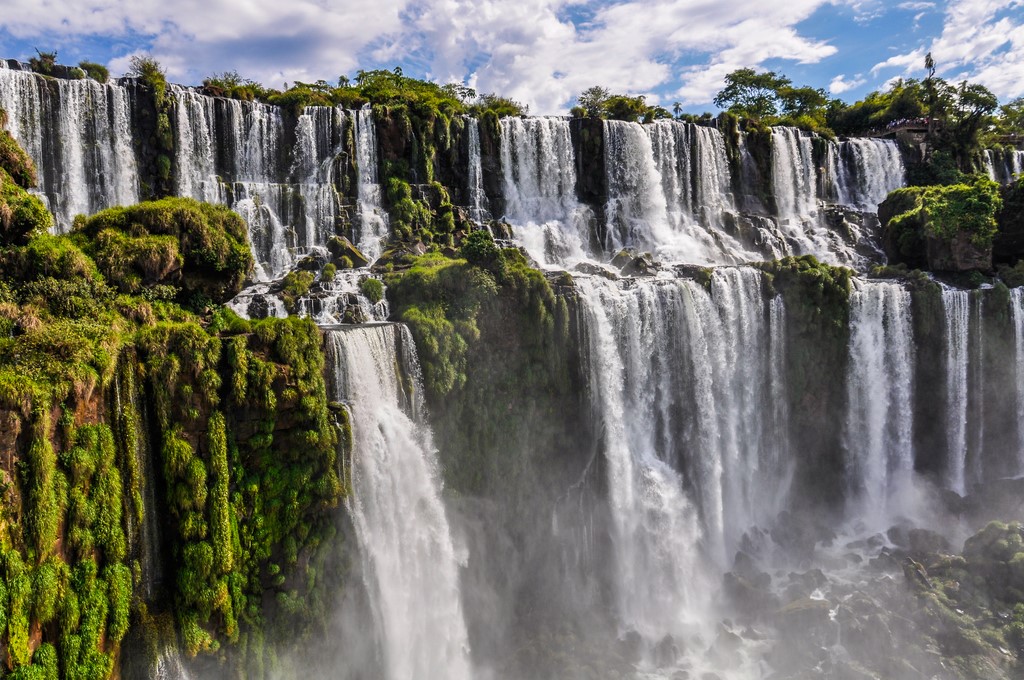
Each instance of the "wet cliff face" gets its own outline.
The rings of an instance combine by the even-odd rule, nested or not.
[[[501,679],[716,673],[725,679],[759,677],[766,666],[796,675],[826,664],[865,677],[914,678],[955,666],[959,677],[1011,677],[1015,661],[996,644],[1014,639],[1010,624],[985,628],[991,610],[1013,611],[1013,594],[971,584],[951,546],[915,525],[933,523],[958,542],[986,516],[980,497],[1023,469],[1024,300],[1001,284],[967,291],[893,268],[887,281],[856,276],[883,260],[874,205],[904,177],[897,147],[877,140],[828,141],[794,130],[588,120],[455,117],[401,107],[287,109],[169,86],[162,97],[143,83],[73,86],[0,70],[0,102],[18,112],[12,129],[40,164],[40,191],[57,213],[108,206],[113,190],[50,180],[61,162],[84,176],[99,167],[142,197],[177,194],[228,206],[238,214],[173,198],[84,219],[71,237],[49,236],[21,156],[7,163],[1,206],[0,437],[10,520],[3,525],[8,665],[91,669],[93,676],[235,671],[246,677],[470,677],[490,671]],[[237,291],[251,263],[250,286],[229,307],[249,315],[296,311],[329,322],[390,318],[405,324],[321,330],[307,318],[244,320],[218,305]],[[88,133],[65,129],[77,103],[102,100]],[[995,556],[973,548],[962,558],[1010,567],[1018,551]],[[109,130],[124,123],[135,167],[122,158]],[[36,581],[63,585],[56,603],[30,594]],[[912,671],[897,663],[890,639],[909,644]],[[1013,527],[994,530],[993,546],[1015,536]],[[892,635],[869,638],[880,620]],[[892,608],[915,614],[896,622]]]

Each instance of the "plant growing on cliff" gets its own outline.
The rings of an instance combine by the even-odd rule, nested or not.
[[[959,184],[904,188],[895,190],[886,198],[886,203],[898,206],[894,215],[886,221],[885,228],[894,234],[902,251],[909,253],[918,248],[921,236],[930,236],[949,243],[962,234],[968,235],[972,244],[979,248],[988,248],[999,231],[996,217],[1003,205],[999,185],[987,178],[979,175]]]

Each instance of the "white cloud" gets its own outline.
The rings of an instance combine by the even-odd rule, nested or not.
[[[863,85],[867,80],[858,76],[851,80],[847,81],[845,75],[841,74],[832,79],[829,85],[829,90],[833,95],[838,95]]]
[[[181,0],[172,4],[159,0],[86,0],[70,1],[6,0],[0,26],[16,37],[53,36],[71,38],[90,35],[123,38],[133,51],[148,50],[176,81],[195,82],[212,73],[231,69],[279,88],[285,81],[331,79],[360,67],[411,63],[441,82],[459,80],[527,102],[535,113],[563,112],[575,94],[596,83],[626,93],[668,91],[688,105],[708,105],[728,72],[741,67],[759,67],[771,58],[812,64],[836,52],[835,46],[801,35],[796,26],[824,5],[836,2],[860,6],[865,0],[789,0],[783,4],[755,0],[515,0],[289,0]],[[110,62],[115,72],[122,71],[128,62],[127,54]],[[703,62],[700,66],[677,66],[682,58],[686,63]]]
[[[1019,11],[1024,5],[1024,0],[952,0],[946,8],[943,30],[940,36],[910,52],[897,55],[875,65],[871,73],[893,68],[902,69],[902,75],[923,75],[924,55],[929,51],[935,60],[938,74],[953,81],[968,79],[986,86],[1003,100],[1024,94],[1024,15]]]
[[[148,42],[148,51],[166,67],[171,78],[193,82],[215,71],[236,69],[245,75],[280,87],[282,80],[332,78],[359,65],[358,52],[383,36],[399,32],[402,28],[401,13],[407,0],[376,0],[372,3],[355,0],[288,0],[178,0],[171,4],[160,0],[79,0],[75,2],[40,2],[36,0],[5,0],[0,25],[15,37],[93,35],[137,40],[140,35]],[[115,70],[127,64],[127,57],[111,62]]]
[[[936,6],[934,2],[913,1],[911,2],[904,2],[897,5],[898,9],[906,11],[917,11],[934,9]]]

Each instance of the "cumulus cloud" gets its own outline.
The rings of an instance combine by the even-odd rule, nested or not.
[[[953,0],[946,6],[942,35],[909,52],[897,55],[875,65],[872,69],[873,73],[895,68],[901,70],[903,75],[923,74],[924,55],[930,51],[935,60],[938,74],[954,81],[966,79],[985,85],[1003,100],[1024,94],[1024,17],[1019,10],[1024,7],[1024,0]]]
[[[761,0],[516,0],[378,0],[372,3],[354,0],[180,0],[171,7],[161,0],[81,0],[77,3],[6,0],[0,27],[15,37],[95,35],[130,38],[135,51],[148,51],[166,67],[171,78],[193,83],[212,72],[232,69],[276,87],[293,80],[331,79],[354,69],[405,63],[441,82],[462,81],[525,101],[537,113],[562,112],[575,94],[594,84],[632,93],[667,91],[687,104],[709,104],[724,75],[737,67],[758,67],[771,58],[811,64],[835,53],[833,45],[802,35],[796,26],[824,5],[837,2],[860,6],[865,0],[791,0],[785,3],[766,3]],[[115,71],[126,67],[130,55],[126,53],[110,62]],[[699,66],[677,66],[682,58]]]
[[[863,85],[867,79],[857,76],[852,80],[846,80],[846,76],[842,74],[832,79],[829,85],[829,90],[833,95],[838,95]]]
[[[376,0],[372,4],[355,0],[332,1],[316,0],[180,0],[170,4],[159,0],[80,0],[76,2],[40,2],[36,0],[5,0],[0,25],[14,37],[98,35],[112,37],[131,37],[164,65],[172,79],[195,81],[212,72],[237,69],[244,75],[279,86],[286,80],[334,77],[359,65],[359,52],[384,36],[400,33],[406,0]],[[116,70],[127,64],[127,55],[110,63]]]

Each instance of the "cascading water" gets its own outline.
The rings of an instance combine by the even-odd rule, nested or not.
[[[745,529],[772,518],[780,508],[788,487],[789,471],[783,372],[785,315],[780,300],[765,300],[760,272],[752,269],[717,269],[707,290],[695,281],[682,279],[638,279],[627,285],[597,277],[579,277],[577,283],[589,345],[594,416],[603,428],[602,448],[607,464],[615,561],[617,602],[622,623],[653,644],[667,635],[678,635],[698,619],[707,603],[709,564],[724,564]]]
[[[1013,182],[1017,176],[1024,172],[1024,150],[1014,149],[986,149],[982,158],[984,169],[989,178],[1004,185]]]
[[[79,80],[47,79],[31,72],[12,69],[0,60],[0,105],[8,114],[8,130],[34,161],[38,175],[38,192],[55,216],[55,230],[59,233],[68,231],[75,216],[79,214],[89,215],[112,206],[133,204],[139,201],[139,181],[131,125],[130,98],[126,88],[114,83],[102,84],[88,78]]]
[[[347,403],[351,411],[354,452],[352,467],[353,493],[350,508],[364,565],[363,571],[383,656],[385,677],[389,680],[424,678],[470,679],[471,673],[467,636],[462,610],[457,558],[441,497],[436,458],[429,430],[422,420],[422,389],[412,336],[404,326],[389,324],[329,331],[326,339],[338,399]]]
[[[352,114],[355,127],[355,140],[358,174],[358,234],[356,238],[356,245],[371,262],[379,257],[383,249],[383,241],[387,237],[389,224],[387,212],[381,207],[382,191],[378,174],[378,152],[376,130],[371,108],[366,106]]]
[[[1018,452],[1017,459],[1017,475],[1024,475],[1024,287],[1016,287],[1011,290],[1011,315],[1014,331],[1016,393],[1017,433]]]
[[[898,493],[913,471],[914,462],[913,439],[913,406],[914,350],[909,292],[898,284],[890,282],[862,282],[851,295],[850,312],[849,372],[847,380],[848,402],[845,441],[848,458],[847,473],[854,497],[862,506],[861,511],[877,515],[884,512],[892,494]]]
[[[470,201],[470,218],[477,223],[483,223],[489,214],[487,206],[488,200],[483,185],[483,176],[478,119],[469,116],[465,120],[468,151],[467,186],[467,195]]]
[[[575,162],[568,121],[560,118],[506,118],[501,120],[501,162],[504,179],[505,219],[512,225],[516,238],[538,262],[547,265],[564,265],[584,259],[589,251],[588,213],[577,200]]]
[[[246,219],[257,267],[255,278],[264,282],[283,275],[300,256],[322,246],[333,231],[337,199],[332,182],[333,158],[338,152],[343,112],[329,107],[307,107],[297,120],[294,145],[290,150],[285,143],[285,125],[280,108],[263,104],[205,96],[189,88],[171,85],[169,89],[175,100],[176,154],[176,194],[227,205]],[[289,154],[293,157],[290,167],[287,161]]]
[[[723,214],[734,211],[724,140],[716,129],[671,121],[660,121],[644,126],[606,120],[605,131],[609,198],[607,210],[609,220],[610,250],[631,246],[653,250],[669,260],[706,264],[715,263],[734,263],[758,258],[756,254],[745,249],[722,229]]]
[[[838,157],[835,177],[837,200],[839,204],[868,212],[877,212],[878,206],[892,190],[902,187],[905,183],[905,168],[898,145],[894,141],[871,138],[859,138],[841,141],[834,152]]]
[[[797,222],[815,216],[817,212],[815,167],[813,161],[813,150],[811,137],[794,128],[784,127],[774,127],[772,131],[772,164],[773,188],[777,209],[777,215],[782,221]]]
[[[946,353],[946,381],[947,473],[947,481],[951,488],[962,495],[966,489],[966,464],[968,440],[967,428],[968,422],[968,376],[970,317],[970,291],[943,289],[942,298],[944,308]]]

